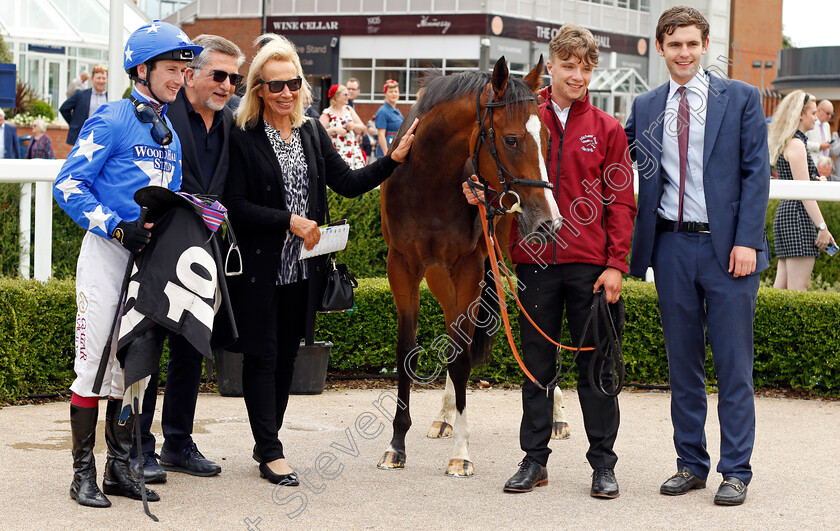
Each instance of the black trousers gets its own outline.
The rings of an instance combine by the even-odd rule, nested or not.
[[[285,457],[278,433],[282,426],[292,381],[295,360],[300,342],[304,338],[307,301],[308,281],[301,281],[288,285],[275,287],[265,295],[273,298],[269,312],[268,324],[262,349],[256,352],[244,352],[243,367],[243,392],[252,432],[258,450],[264,461],[268,462]]]
[[[182,335],[169,334],[169,359],[161,420],[161,426],[164,437],[163,446],[170,452],[179,452],[191,444],[195,412],[202,371],[203,355],[192,346]],[[141,430],[141,444],[143,453],[155,451],[156,440],[151,431],[156,403],[159,373],[155,372],[152,376],[144,396],[143,408],[139,418]],[[132,456],[136,455],[136,443],[132,451]]]
[[[557,341],[561,336],[564,309],[574,347],[578,346],[585,322],[590,313],[593,300],[593,285],[605,268],[597,265],[575,263],[571,264],[549,265],[544,268],[533,264],[521,264],[516,267],[517,277],[521,284],[519,293],[521,302],[533,320],[548,336]],[[618,460],[613,449],[619,426],[619,406],[617,398],[604,399],[595,394],[588,381],[587,372],[593,351],[581,351],[576,362],[579,370],[578,391],[586,432],[590,445],[586,455],[591,467],[613,468]],[[520,430],[520,445],[526,454],[545,466],[551,451],[548,446],[551,435],[553,416],[553,393],[548,396],[527,378],[522,388],[523,412]],[[543,386],[556,375],[556,347],[539,334],[524,316],[520,316],[522,355],[525,366]],[[591,324],[583,346],[592,346]]]

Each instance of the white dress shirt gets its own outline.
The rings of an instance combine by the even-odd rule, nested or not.
[[[810,152],[815,162],[817,157],[821,155],[829,156],[829,149],[824,150],[820,150],[820,144],[824,142],[830,142],[831,136],[829,123],[824,123],[817,119],[814,128],[806,133],[807,141],[807,147]]]
[[[571,108],[571,105],[563,110],[553,99],[552,101],[552,105],[555,113],[562,126],[564,131],[566,127],[566,122],[568,118],[569,112]]]
[[[703,161],[706,114],[708,105],[709,83],[708,74],[701,72],[685,84],[689,108],[689,134],[685,190],[683,206],[683,221],[708,222],[704,191],[703,172]],[[664,184],[658,212],[661,217],[671,220],[677,220],[679,212],[679,198],[680,168],[678,135],[680,130],[678,113],[681,96],[676,90],[681,86],[671,78],[665,112],[661,162]]]

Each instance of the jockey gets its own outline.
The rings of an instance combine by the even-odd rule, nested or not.
[[[138,225],[140,208],[133,200],[134,193],[141,187],[155,185],[178,191],[181,183],[181,145],[166,114],[166,104],[174,100],[183,83],[183,72],[188,62],[201,52],[184,32],[170,24],[157,20],[136,30],[128,39],[124,53],[124,68],[135,83],[129,98],[104,104],[85,123],[55,182],[54,197],[61,208],[86,230],[77,263],[76,284],[77,308],[75,335],[75,380],[71,386],[71,426],[74,476],[69,495],[81,505],[107,508],[111,503],[98,488],[93,454],[99,397],[108,396],[105,432],[108,451],[103,484],[103,493],[141,499],[141,486],[129,473],[128,458],[132,440],[133,413],[120,414],[124,388],[122,371],[115,357],[103,351],[111,330],[130,253],[140,253],[149,240],[152,224]],[[103,354],[107,365],[100,392],[92,391]],[[154,491],[146,490],[149,502],[161,499]]]

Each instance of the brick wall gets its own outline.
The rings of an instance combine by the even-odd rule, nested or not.
[[[772,80],[776,78],[777,62],[777,52],[782,46],[782,0],[731,0],[729,59],[738,62],[739,58],[733,53],[732,42],[737,43],[744,66],[734,67],[730,65],[728,74],[731,78],[743,81],[760,88],[762,69],[752,67],[753,61],[774,61],[774,67],[764,70],[764,89],[772,89]],[[748,77],[744,74],[743,69],[749,73]]]
[[[191,39],[201,34],[211,34],[223,37],[237,44],[246,56],[246,60],[240,69],[241,74],[246,75],[251,61],[256,54],[256,49],[252,44],[255,38],[261,34],[262,22],[260,18],[235,18],[231,19],[198,19],[192,24],[182,24],[181,28]]]
[[[68,126],[59,124],[57,125],[48,125],[46,133],[51,140],[55,154],[57,159],[61,159],[66,158],[73,146],[66,144]],[[31,127],[25,126],[17,126],[17,130],[18,136],[32,135],[32,131]],[[22,148],[26,151],[28,144]],[[22,156],[26,153],[23,151]]]

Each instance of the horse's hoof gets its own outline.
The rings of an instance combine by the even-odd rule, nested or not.
[[[395,452],[390,450],[385,452],[383,456],[378,463],[377,468],[384,470],[397,469],[401,469],[405,468],[405,454],[402,452]]]
[[[569,427],[567,422],[553,422],[552,433],[551,439],[560,439],[560,440],[568,438],[570,435]]]
[[[449,438],[452,436],[452,432],[453,426],[443,421],[434,421],[431,426],[428,433],[426,437],[435,439],[440,438]]]
[[[451,459],[446,471],[446,475],[452,477],[468,477],[474,475],[474,467],[471,461],[463,459]]]

